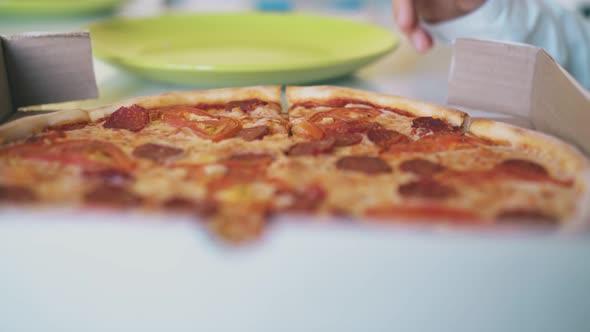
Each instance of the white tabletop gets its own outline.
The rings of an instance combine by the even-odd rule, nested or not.
[[[0,214],[0,331],[520,331],[590,331],[590,242],[587,236],[528,234],[498,235],[432,231],[391,227],[382,228],[328,223],[310,224],[298,219],[284,218],[275,223],[262,242],[247,248],[227,248],[210,239],[191,218],[119,214],[83,213],[68,211],[26,211],[5,208]],[[446,96],[446,80],[451,54],[448,48],[440,47],[425,56],[418,56],[404,43],[396,52],[351,77],[327,83],[413,97],[443,104]],[[190,88],[144,81],[97,60],[95,64],[101,99],[92,103],[102,104],[129,97]],[[64,31],[84,25],[89,18],[64,21],[44,20],[0,20],[0,31],[6,33],[35,30]]]

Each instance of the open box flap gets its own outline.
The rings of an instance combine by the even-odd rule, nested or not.
[[[4,36],[0,36],[2,47],[2,55],[0,59],[0,82],[0,121],[4,120],[14,113],[17,108],[25,106],[84,99],[97,98],[98,92],[92,62],[92,51],[89,32],[73,32],[71,33],[32,33]]]
[[[3,43],[0,37],[0,123],[4,120],[9,117],[12,112],[12,104],[9,84],[8,81],[8,76],[4,60]]]
[[[559,137],[578,146],[590,155],[590,131],[585,128],[590,121],[590,98],[588,92],[578,83],[546,52],[542,49],[528,45],[500,43],[496,42],[466,39],[457,39],[453,49],[453,56],[449,79],[448,104],[473,109],[506,114],[514,117],[523,124],[530,123],[533,128]]]

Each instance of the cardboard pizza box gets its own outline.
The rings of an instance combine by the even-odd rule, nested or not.
[[[484,116],[554,135],[578,147],[590,156],[590,130],[586,129],[590,121],[590,93],[586,90],[544,50],[530,45],[504,43],[467,39],[457,39],[453,46],[453,54],[449,77],[449,89],[447,103],[455,107],[477,116],[479,111],[489,111],[497,114]]]
[[[97,98],[98,91],[93,68],[92,51],[89,32],[72,32],[70,33],[31,33],[12,35],[0,35],[0,123],[18,117],[17,108],[25,106],[36,105],[67,101]]]

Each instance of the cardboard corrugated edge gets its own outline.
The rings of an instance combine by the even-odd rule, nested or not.
[[[585,128],[585,124],[590,123],[590,94],[578,83],[545,51],[530,45],[502,43],[469,39],[457,39],[454,44],[452,61],[449,76],[449,91],[447,103],[461,109],[466,108],[477,110],[491,111],[511,116],[519,122],[529,124],[535,129],[561,138],[548,137],[564,144],[561,140],[567,141],[575,152],[586,161],[585,167],[579,172],[579,182],[584,187],[576,204],[576,211],[562,230],[567,231],[590,230],[590,163],[587,156],[590,152],[590,132]]]

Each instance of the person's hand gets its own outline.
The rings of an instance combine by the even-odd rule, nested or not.
[[[419,52],[425,52],[431,48],[433,44],[432,38],[425,29],[420,26],[420,20],[430,23],[437,23],[456,18],[471,12],[480,7],[486,0],[393,0],[394,14],[395,19],[398,25],[403,32],[409,39],[414,48]]]

